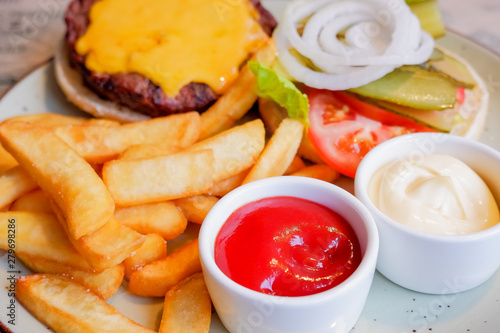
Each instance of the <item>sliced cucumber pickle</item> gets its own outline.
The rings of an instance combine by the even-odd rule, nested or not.
[[[437,0],[427,0],[425,1],[406,1],[409,5],[411,10],[418,18],[420,22],[422,29],[430,34],[434,38],[436,39],[445,35],[446,32]]]
[[[457,109],[453,108],[441,111],[432,111],[415,109],[399,105],[384,101],[367,98],[360,96],[356,97],[367,103],[372,104],[386,110],[403,116],[413,120],[416,122],[435,130],[441,132],[449,133],[454,126],[464,121],[463,117],[460,114]]]
[[[358,88],[350,89],[350,91],[360,95],[418,109],[431,110],[445,110],[454,106],[456,99],[457,84],[436,72],[428,71],[417,66],[403,66],[381,78],[368,84]]]
[[[444,58],[444,53],[440,50],[436,48],[435,47],[428,61],[436,61],[443,60]]]
[[[476,81],[466,66],[461,62],[449,55],[440,51],[442,55],[440,59],[436,57],[431,57],[426,63],[431,71],[435,71],[453,81],[458,85],[465,88],[471,89],[476,85]]]
[[[411,5],[417,3],[423,2],[425,1],[429,1],[427,0],[406,0],[405,2],[409,5]]]

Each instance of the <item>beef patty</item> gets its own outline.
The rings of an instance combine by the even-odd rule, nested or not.
[[[132,73],[107,74],[90,71],[85,65],[85,57],[77,53],[75,49],[75,43],[86,31],[89,24],[89,12],[92,5],[99,0],[73,0],[69,5],[65,15],[65,20],[67,28],[66,39],[69,49],[70,64],[82,75],[84,84],[101,97],[128,107],[137,112],[153,117],[163,116],[171,114],[196,110],[202,112],[212,105],[219,96],[207,85],[203,83],[192,82],[181,88],[180,92],[173,98],[167,97],[160,87],[141,75]],[[260,0],[249,0],[260,13],[260,24],[266,33],[271,34],[277,23],[273,16],[261,5]]]

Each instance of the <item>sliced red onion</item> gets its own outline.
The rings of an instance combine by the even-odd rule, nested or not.
[[[274,35],[278,50],[278,58],[293,78],[311,87],[335,90],[342,90],[358,87],[378,79],[403,65],[420,64],[429,59],[434,47],[434,40],[430,35],[421,30],[419,21],[403,0],[295,0],[288,4],[280,24]],[[307,59],[315,66],[310,67],[298,59],[290,52],[293,49]],[[341,31],[345,31],[345,41],[341,41],[337,37]],[[303,31],[300,35],[297,28],[305,22]]]

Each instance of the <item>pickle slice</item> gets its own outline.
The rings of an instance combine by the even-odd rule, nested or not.
[[[395,104],[389,102],[367,98],[360,96],[355,96],[365,102],[374,105],[383,109],[400,115],[413,120],[416,122],[435,130],[441,132],[449,133],[454,126],[464,121],[463,117],[459,113],[458,109],[452,108],[440,111],[430,110],[420,110]]]
[[[428,71],[417,66],[402,66],[382,78],[360,87],[352,89],[350,91],[363,96],[386,101],[400,105],[425,110],[445,110],[454,106],[456,99],[456,95],[457,85],[450,80],[435,72]]]
[[[446,32],[437,0],[428,0],[424,1],[406,1],[409,5],[411,10],[418,18],[420,22],[422,29],[427,32],[435,39],[444,36]]]
[[[427,62],[431,61],[439,61],[444,59],[444,55],[443,51],[440,50],[436,48],[434,48],[432,53],[430,57]]]
[[[440,51],[438,51],[442,53],[441,59],[431,57],[427,63],[426,63],[430,71],[436,71],[442,75],[453,81],[458,85],[465,88],[471,89],[476,85],[476,81],[468,69],[463,63],[451,56]]]

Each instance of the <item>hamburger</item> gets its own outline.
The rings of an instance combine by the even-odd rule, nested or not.
[[[278,55],[276,64],[272,70],[279,76],[292,82],[297,89],[295,93],[289,89],[288,95],[301,94],[309,104],[308,112],[292,111],[295,117],[298,113],[309,126],[299,152],[304,157],[318,163],[325,162],[348,177],[354,177],[359,163],[365,154],[377,144],[396,136],[416,132],[444,132],[478,139],[484,125],[488,103],[488,93],[482,80],[472,66],[459,56],[437,46],[434,41],[445,34],[436,0],[425,0],[410,6],[403,0],[386,1],[382,0],[358,1],[317,0],[311,1],[296,0],[288,3],[273,35],[277,45]],[[276,105],[272,106],[272,94],[268,91],[263,94],[260,103],[262,116],[271,127],[290,112],[292,106],[277,102],[282,108]],[[282,97],[284,86],[273,94]],[[260,68],[264,75],[270,77],[269,70]],[[428,18],[434,18],[434,22],[428,22]]]
[[[134,121],[194,110],[203,112],[213,104],[237,75],[240,68],[248,58],[271,33],[276,25],[275,19],[261,4],[259,0],[239,1],[216,1],[196,0],[168,2],[156,0],[138,1],[90,0],[74,0],[69,3],[65,16],[67,31],[65,39],[56,55],[55,64],[57,81],[69,100],[83,110],[97,117],[103,117],[126,121]]]
[[[415,1],[409,7],[404,0],[338,1],[334,0],[288,1],[278,27],[272,15],[256,0],[246,2],[192,0],[169,2],[164,11],[178,12],[200,7],[202,15],[186,28],[174,15],[170,26],[179,27],[172,36],[176,36],[178,30],[207,29],[215,22],[205,22],[203,4],[213,6],[212,16],[229,19],[236,12],[232,6],[243,4],[248,29],[238,37],[248,41],[218,57],[223,60],[228,54],[239,53],[239,57],[233,58],[233,76],[263,39],[272,34],[278,48],[277,58],[271,72],[290,81],[305,101],[300,101],[281,91],[281,87],[271,87],[286,103],[277,103],[267,94],[262,94],[259,103],[263,120],[271,131],[292,109],[309,104],[305,120],[308,128],[298,154],[315,163],[327,163],[348,177],[353,177],[361,159],[375,145],[394,136],[415,132],[430,131],[449,133],[477,139],[483,130],[488,104],[488,93],[482,80],[471,65],[457,55],[436,46],[434,41],[445,34],[436,0]],[[213,59],[206,56],[214,52],[211,40],[197,36],[183,40],[182,47],[199,44],[198,52],[184,53],[169,65],[158,62],[158,56],[138,70],[135,65],[126,70],[104,69],[96,65],[100,50],[110,50],[109,45],[100,43],[101,48],[92,49],[89,36],[109,34],[107,26],[117,20],[125,38],[113,41],[141,39],[129,31],[140,22],[121,24],[142,8],[152,8],[162,1],[150,0],[122,9],[120,0],[72,0],[66,14],[67,36],[56,58],[56,76],[59,84],[70,100],[83,110],[95,116],[131,121],[195,110],[202,112],[211,106],[224,91],[224,87],[194,77],[172,91],[163,79],[169,77],[170,69],[195,59],[211,68]],[[139,51],[134,49],[125,58],[133,65]],[[152,39],[160,42],[170,36],[156,31]],[[108,56],[120,63],[123,59],[114,57],[117,53],[109,52]],[[266,72],[267,79],[258,81],[266,84],[272,75]],[[200,67],[192,66],[192,73],[200,72]],[[337,54],[330,50],[338,46]],[[177,54],[172,50],[163,54]],[[229,84],[231,74],[224,82]],[[148,47],[138,42],[143,49]],[[234,44],[226,41],[224,45]]]

